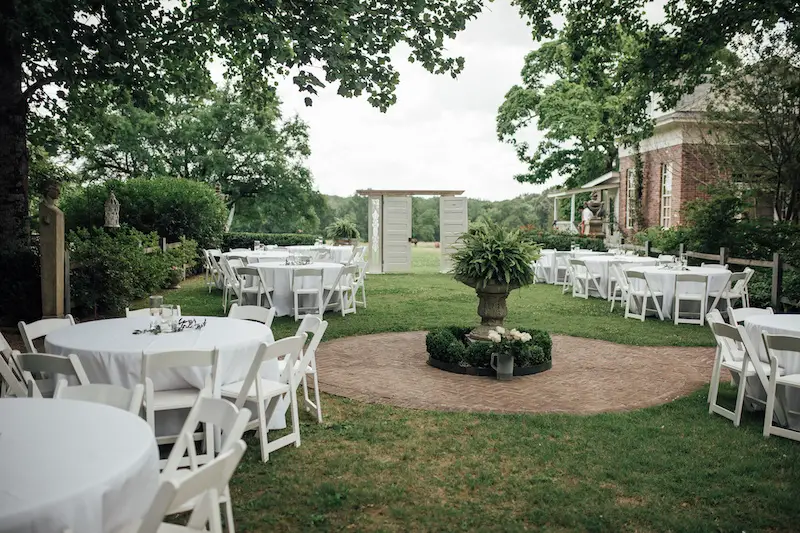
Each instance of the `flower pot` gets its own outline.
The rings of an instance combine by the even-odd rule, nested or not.
[[[508,381],[512,380],[514,371],[514,357],[511,355],[503,353],[504,354],[491,353],[490,364],[491,368],[495,370],[497,374],[497,379],[503,381]]]
[[[479,299],[477,314],[481,317],[481,324],[470,333],[470,337],[475,340],[488,340],[488,334],[489,330],[497,326],[502,326],[504,320],[508,313],[506,300],[511,290],[517,288],[516,286],[504,284],[490,283],[482,287],[475,283],[466,283],[469,285],[475,287],[476,293]]]

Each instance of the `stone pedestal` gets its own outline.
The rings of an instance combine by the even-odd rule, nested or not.
[[[481,317],[481,324],[470,332],[470,337],[475,340],[488,340],[488,332],[493,328],[497,326],[502,326],[504,320],[508,313],[506,301],[511,289],[508,285],[490,284],[484,287],[476,288],[476,293],[479,299],[477,314]]]
[[[603,226],[603,219],[598,217],[590,219],[588,227],[588,236],[593,237],[604,237]]]
[[[41,278],[42,306],[42,316],[46,318],[53,317],[64,317],[65,232],[63,212],[55,205],[53,196],[49,193],[39,207],[40,236]]]

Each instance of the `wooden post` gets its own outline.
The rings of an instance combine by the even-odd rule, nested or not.
[[[559,199],[556,197],[557,198],[553,198],[554,205],[553,206],[553,217],[554,223],[558,221],[559,217],[559,213],[558,204]]]
[[[64,310],[65,314],[71,314],[71,305],[70,282],[70,253],[68,248],[65,248],[64,257]]]
[[[161,248],[163,252],[166,252],[167,250],[167,240],[166,238],[162,238],[161,241]]]
[[[644,245],[645,249],[645,257],[649,257],[650,255],[650,242],[651,241],[647,240]]]
[[[679,258],[682,257],[683,257],[684,251],[684,243],[680,243],[679,246]]]
[[[779,306],[781,297],[783,270],[782,260],[778,252],[773,254],[772,276],[771,305],[776,312],[781,311]]]
[[[725,265],[727,263],[728,253],[726,248],[721,246],[720,251],[720,261],[719,261],[721,265]]]

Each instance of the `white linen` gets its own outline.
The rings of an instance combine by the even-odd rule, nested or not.
[[[770,362],[762,338],[762,332],[778,335],[786,335],[800,337],[800,315],[792,314],[782,314],[780,315],[756,315],[744,320],[744,325],[746,333],[758,353],[758,357],[765,362]],[[781,402],[791,411],[800,411],[800,392],[796,389],[786,389],[778,387],[778,394],[785,394]],[[786,374],[800,374],[800,360],[796,357],[783,357],[783,352],[775,352],[780,364]],[[748,379],[748,385],[752,392],[758,391],[757,395],[764,400],[767,395],[756,376]],[[790,428],[800,431],[800,415],[788,413],[788,423]]]
[[[550,249],[546,249],[541,251],[538,262],[545,271],[547,276],[547,283],[552,284],[556,282],[555,275],[556,277],[555,263],[556,253],[568,254],[570,258],[583,259],[587,257],[600,257],[609,255],[605,252],[600,252],[589,250],[577,250],[569,252],[565,251],[558,251]]]
[[[335,281],[343,265],[339,263],[325,262],[314,262],[307,265],[286,265],[278,263],[256,263],[249,265],[258,268],[267,284],[273,287],[272,300],[277,316],[289,316],[294,314],[293,294],[291,285],[293,269],[323,268],[323,286],[331,286]],[[302,282],[302,288],[319,288],[310,278],[300,278]],[[301,306],[312,305],[314,295],[301,295]]]
[[[67,400],[6,398],[0,400],[0,533],[61,533],[67,528],[76,533],[98,533],[109,532],[128,522],[138,519],[146,512],[157,490],[159,480],[158,449],[149,426],[144,420],[124,410],[88,402]]]
[[[133,330],[148,328],[150,317],[135,317],[92,321],[61,329],[48,334],[45,339],[45,348],[50,353],[65,355],[75,353],[82,363],[90,382],[115,384],[130,388],[141,381],[142,352],[149,351],[187,350],[191,349],[210,350],[216,347],[219,351],[218,375],[221,385],[245,379],[260,342],[274,342],[272,330],[261,323],[222,317],[185,317],[207,322],[203,330],[186,330],[176,333],[165,333],[157,335],[146,333],[134,335]],[[202,388],[211,371],[209,366],[166,370],[153,376],[155,391],[191,387]],[[176,411],[156,412],[156,434],[176,434],[182,426],[186,414]],[[277,359],[265,363],[261,374],[268,379],[279,379],[279,369]],[[269,426],[272,430],[285,428],[285,407],[276,411]]]
[[[286,247],[290,252],[300,254],[310,254],[315,249],[326,249],[331,253],[332,261],[339,263],[347,263],[350,259],[352,255],[354,247],[351,245],[320,245],[312,246],[299,245]]]
[[[656,265],[658,259],[647,257],[619,256],[594,254],[595,255],[585,255],[579,258],[586,264],[587,268],[591,274],[600,278],[598,282],[600,293],[599,297],[608,298],[607,292],[609,279],[611,276],[610,266],[611,262],[629,263],[633,265],[639,264],[644,265]]]
[[[287,259],[292,254],[288,251],[282,250],[266,250],[260,251],[248,250],[246,251],[226,252],[222,254],[227,258],[236,257],[243,257],[250,263],[257,262],[261,259],[267,258],[274,259]]]
[[[657,266],[635,266],[627,270],[644,273],[652,291],[661,291],[664,295],[662,309],[665,318],[671,318],[674,301],[675,281],[676,275],[680,273],[687,273],[701,275],[708,277],[706,296],[708,300],[708,293],[723,290],[730,274],[727,270],[703,267],[688,267],[688,270],[672,270]],[[702,290],[702,283],[681,283],[681,291],[688,293],[699,294]],[[645,286],[643,280],[631,279],[632,289],[639,291],[645,290]]]

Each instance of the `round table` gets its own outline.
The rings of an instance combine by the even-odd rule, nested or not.
[[[762,337],[762,332],[778,335],[784,335],[800,337],[800,315],[794,314],[782,314],[780,315],[756,315],[744,320],[744,325],[746,333],[758,353],[758,357],[765,362],[770,362]],[[800,374],[800,358],[788,356],[785,352],[776,350],[775,354],[785,374]],[[782,394],[782,403],[791,411],[800,411],[800,391],[793,388],[779,388],[777,393]],[[766,393],[757,378],[752,378],[747,381],[752,392],[758,390],[759,397],[766,400]],[[788,427],[800,431],[800,415],[788,413]]]
[[[584,261],[589,272],[593,275],[599,277],[598,285],[600,290],[600,296],[603,298],[608,298],[609,283],[612,276],[609,265],[613,262],[628,263],[631,265],[653,265],[657,264],[657,259],[648,257],[622,256],[594,254],[589,255],[583,255],[577,258]]]
[[[688,267],[688,270],[674,270],[657,266],[636,266],[626,269],[644,274],[650,287],[653,291],[659,291],[663,293],[662,311],[665,318],[671,318],[674,301],[675,280],[677,274],[682,273],[703,275],[708,278],[706,296],[708,300],[708,293],[721,291],[725,288],[731,272],[726,269],[703,267]],[[693,293],[699,293],[702,289],[702,283],[686,283],[682,285],[682,292]],[[631,280],[632,287],[637,290],[644,290],[644,283],[640,280]],[[710,303],[707,312],[712,309]]]
[[[222,317],[185,317],[207,322],[202,330],[188,329],[180,332],[155,335],[150,333],[133,334],[134,330],[148,328],[150,317],[133,317],[91,321],[55,331],[45,337],[45,347],[48,353],[65,355],[75,353],[80,360],[91,383],[108,383],[130,388],[141,381],[142,352],[147,351],[162,351],[191,349],[210,350],[215,348],[219,349],[218,378],[221,385],[244,379],[260,343],[275,341],[271,329],[260,323]],[[190,386],[201,388],[211,371],[210,367],[173,368],[153,375],[154,390],[168,390]],[[158,435],[178,433],[186,416],[177,411],[165,411],[156,414],[156,431]],[[262,376],[276,380],[279,375],[278,361],[274,360],[263,363]],[[277,409],[269,428],[278,429],[285,427],[284,409]]]
[[[60,533],[68,528],[73,532],[90,533],[108,532],[141,517],[148,510],[159,484],[158,449],[150,427],[144,420],[124,410],[93,403],[69,400],[0,398],[0,532]]]
[[[265,282],[274,289],[271,297],[277,316],[289,316],[294,314],[294,308],[292,288],[292,281],[293,271],[297,269],[310,269],[319,268],[323,269],[323,286],[328,287],[333,285],[343,265],[339,263],[327,262],[315,262],[305,265],[289,265],[267,262],[269,263],[255,263],[248,266],[258,267]],[[301,278],[303,282],[302,288],[319,288],[310,278]],[[312,305],[313,296],[301,295],[301,306]]]
[[[608,252],[600,252],[588,250],[559,251],[552,249],[545,249],[540,252],[540,257],[538,261],[539,265],[545,270],[548,279],[547,283],[552,284],[556,282],[556,256],[557,254],[574,259],[583,259],[586,257],[596,257],[607,256]]]
[[[354,247],[351,245],[317,245],[315,246],[301,245],[289,246],[287,248],[290,252],[295,253],[308,255],[312,253],[312,250],[318,250],[323,249],[328,250],[331,254],[331,261],[339,263],[347,263],[350,259],[352,255]]]
[[[245,251],[232,251],[223,253],[222,255],[229,259],[232,258],[245,258],[250,263],[257,262],[262,259],[287,259],[292,254],[288,251],[284,250],[259,250],[257,251],[251,250]]]

